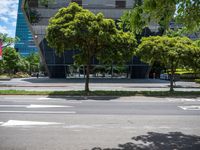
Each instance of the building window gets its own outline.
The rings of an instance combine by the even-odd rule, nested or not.
[[[126,1],[118,0],[116,0],[115,4],[116,6],[116,8],[126,8]]]
[[[80,6],[82,6],[82,0],[73,0],[70,2],[75,2]]]

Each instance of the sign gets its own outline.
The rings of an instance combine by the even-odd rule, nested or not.
[[[3,44],[1,38],[0,40],[0,60],[2,60],[3,59],[2,54],[2,49],[3,45],[2,47]]]

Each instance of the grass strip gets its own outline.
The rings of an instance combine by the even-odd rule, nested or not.
[[[176,91],[172,92],[166,91],[91,91],[89,94],[89,96],[118,96],[116,97],[127,96],[147,96],[164,97],[200,97],[200,91]],[[85,92],[86,91],[34,91],[16,90],[0,90],[0,95],[51,95],[70,96],[88,96]]]

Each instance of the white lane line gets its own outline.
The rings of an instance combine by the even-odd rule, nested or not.
[[[74,114],[77,112],[73,111],[0,111],[0,113],[17,113],[32,114]]]
[[[199,101],[196,99],[188,99],[184,98],[180,99],[174,98],[167,98],[168,101],[173,102],[192,102]]]
[[[4,123],[5,122],[0,122],[0,125]]]
[[[83,128],[84,129],[97,128],[102,127],[102,125],[67,125],[69,126],[65,126],[62,128],[75,129],[79,129]]]
[[[58,105],[38,105],[32,104],[26,107],[27,108],[56,108],[69,107],[74,107],[72,106]]]
[[[0,107],[27,107],[27,105],[0,105]]]
[[[36,98],[39,100],[50,100],[54,98],[51,98],[45,97]]]
[[[4,107],[8,108],[9,106],[9,108],[13,107],[17,108],[15,107],[22,108],[20,107],[29,108],[62,108],[66,107],[64,108],[69,107],[67,108],[72,107],[74,106],[59,105],[40,105],[32,104],[30,105],[0,105],[0,108]]]
[[[30,121],[26,121],[14,120],[10,120],[6,122],[1,125],[2,126],[6,127],[13,126],[30,126],[45,125],[56,125],[61,124],[63,123],[51,122],[44,122]]]
[[[200,110],[200,106],[177,106],[180,108],[184,110]]]

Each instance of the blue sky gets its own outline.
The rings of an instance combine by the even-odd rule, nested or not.
[[[18,0],[0,0],[1,1],[0,8],[0,33],[6,33],[10,36],[13,37],[15,36],[16,24],[17,14],[18,4]]]

